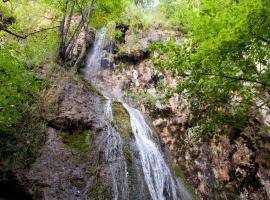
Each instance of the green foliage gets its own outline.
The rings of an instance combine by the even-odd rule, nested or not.
[[[160,4],[158,8],[159,12],[162,13],[163,13],[165,19],[172,25],[177,28],[181,30],[189,30],[191,27],[192,23],[190,23],[190,17],[191,17],[193,13],[189,11],[192,9],[196,9],[196,7],[191,6],[193,5],[191,1],[189,0],[161,0]]]
[[[34,74],[27,71],[19,60],[19,53],[15,50],[16,46],[9,45],[4,47],[0,49],[0,130],[5,131],[10,130],[14,125],[20,121],[26,109],[31,109],[31,103],[33,102],[33,98],[39,89],[39,85],[35,78]]]
[[[199,5],[193,5],[188,11],[184,23],[189,22],[188,26],[191,27],[191,32],[187,35],[188,39],[183,44],[178,44],[173,40],[165,44],[157,43],[152,46],[152,50],[159,54],[158,56],[153,56],[154,61],[162,68],[168,68],[173,70],[177,74],[183,78],[178,81],[178,92],[187,90],[191,101],[191,107],[194,123],[201,124],[206,128],[213,131],[225,124],[229,124],[238,128],[243,127],[247,121],[255,101],[260,100],[267,104],[263,96],[261,91],[266,91],[269,87],[270,78],[269,68],[270,50],[269,46],[270,30],[270,15],[269,2],[262,0],[243,0],[237,1],[233,0],[225,1],[220,0],[216,1],[205,0],[201,0]],[[179,25],[182,19],[178,19]]]
[[[57,29],[50,31],[46,33],[41,34],[37,36],[28,37],[21,46],[22,49],[21,54],[21,59],[29,68],[33,68],[33,67],[42,65],[49,61],[54,61],[56,57],[57,41]]]
[[[41,38],[29,36],[26,40],[20,39],[2,30],[6,29],[18,35],[24,36],[45,26],[48,24],[39,24],[37,18],[41,19],[46,11],[46,7],[42,3],[43,1],[27,1],[25,0],[4,2],[0,1],[0,82],[0,156],[0,161],[3,166],[4,171],[3,177],[10,170],[27,167],[34,161],[43,142],[45,137],[45,128],[37,105],[38,94],[41,84],[37,81],[34,73],[29,71],[28,66],[37,65],[45,61],[50,50],[46,47],[53,44],[53,40],[47,41],[52,36],[47,36],[41,34]],[[45,21],[40,19],[40,23]]]
[[[35,160],[37,156],[39,151],[45,140],[45,125],[41,118],[37,108],[33,107],[30,108],[25,106],[23,110],[19,113],[18,113],[21,117],[20,121],[17,121],[13,126],[3,130],[1,126],[0,131],[0,161],[2,166],[1,168],[2,178],[9,175],[10,171],[18,168],[22,169],[31,165]]]
[[[156,7],[155,10],[149,9],[143,9],[140,7],[130,4],[126,9],[126,14],[124,18],[124,21],[130,26],[130,30],[135,33],[139,34],[143,34],[146,30],[152,27],[162,27],[167,28],[169,25],[165,19],[165,17],[163,11],[160,6]]]
[[[58,8],[49,1],[42,0],[34,1],[21,0],[19,1],[14,1],[15,5],[12,1],[5,3],[1,3],[0,7],[0,11],[5,10],[4,14],[7,16],[11,16],[16,20],[7,28],[12,32],[24,37],[25,36],[29,36],[25,39],[13,40],[17,38],[0,30],[0,35],[4,35],[4,39],[0,41],[0,45],[17,42],[17,50],[21,52],[20,55],[20,61],[24,63],[29,67],[38,66],[43,64],[49,60],[53,60],[55,57],[57,45],[57,40],[58,36],[57,29],[59,13]],[[57,27],[55,29],[40,32],[35,34],[31,34],[33,33],[51,27]]]
[[[94,4],[94,8],[90,17],[90,24],[98,28],[105,26],[108,22],[113,21],[117,23],[121,22],[125,9],[128,3],[128,1],[126,0],[96,0]]]

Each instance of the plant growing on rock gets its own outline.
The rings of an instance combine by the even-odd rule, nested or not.
[[[119,132],[123,140],[126,142],[130,141],[130,140],[133,135],[131,126],[130,122],[130,118],[129,114],[122,104],[121,102],[114,102],[112,106],[113,118],[113,124],[115,127]]]
[[[248,121],[250,116],[254,114],[253,106],[257,107],[258,110],[263,107],[269,111],[269,58],[270,19],[269,4],[265,0],[217,1],[201,0],[199,5],[198,3],[189,4],[190,8],[185,16],[185,25],[188,21],[188,27],[191,27],[191,31],[187,36],[188,40],[181,44],[178,43],[173,40],[167,43],[157,43],[152,46],[152,51],[157,53],[153,58],[160,68],[167,68],[173,70],[177,75],[182,77],[178,83],[178,93],[184,90],[188,91],[191,104],[193,123],[204,126],[208,130],[213,131],[226,124],[238,128],[243,128]],[[177,20],[181,23],[181,18]]]

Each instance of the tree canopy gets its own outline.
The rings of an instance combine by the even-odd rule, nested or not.
[[[172,40],[168,43],[158,43],[153,46],[153,51],[160,54],[154,57],[154,61],[158,64],[160,68],[168,68],[173,70],[177,75],[182,77],[178,83],[178,92],[186,91],[190,96],[192,113],[198,124],[214,130],[222,125],[228,124],[238,127],[243,126],[253,112],[252,107],[256,106],[261,108],[264,105],[269,105],[268,93],[270,85],[270,75],[269,71],[270,51],[269,45],[270,33],[270,3],[266,0],[235,0],[221,1],[204,0],[196,1],[177,0],[170,4],[165,6],[169,8],[166,17],[180,30],[187,30],[189,33],[183,32],[182,35],[187,39],[182,43]],[[176,5],[180,9],[176,9]]]
[[[54,62],[56,62],[58,52],[61,42],[61,38],[65,41],[64,46],[66,50],[70,50],[69,48],[74,43],[73,39],[77,40],[78,32],[86,25],[93,26],[97,28],[104,26],[111,21],[119,23],[128,1],[124,0],[110,1],[97,0],[93,1],[85,0],[30,0],[1,0],[0,3],[0,95],[0,130],[7,131],[14,128],[13,126],[23,118],[23,114],[32,109],[37,97],[40,86],[34,73],[40,66]],[[65,26],[62,33],[60,27],[64,23]],[[78,20],[81,15],[82,23]]]

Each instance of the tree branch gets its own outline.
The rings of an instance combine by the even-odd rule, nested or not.
[[[67,9],[69,1],[70,0],[65,0],[63,8],[63,15],[60,23],[59,30],[59,42],[58,51],[58,55],[60,59],[64,59],[65,55],[64,57],[65,47],[65,42],[64,37],[65,39],[64,33],[66,18]]]
[[[198,75],[205,76],[212,76],[224,78],[230,79],[238,81],[243,81],[257,83],[264,86],[270,87],[270,84],[268,84],[264,82],[259,81],[246,78],[240,77],[233,77],[221,74],[204,73],[201,73]],[[185,74],[181,74],[179,75],[183,77],[187,77],[191,76],[191,74],[187,74],[183,73]]]
[[[259,38],[264,42],[268,44],[269,45],[270,44],[270,40],[260,36]]]
[[[75,4],[75,0],[72,0],[70,10],[68,14],[67,21],[66,20],[63,32],[64,41],[66,41],[67,33],[68,35],[70,25],[72,18],[73,13]]]
[[[200,74],[202,75],[213,76],[220,77],[224,78],[231,79],[239,81],[243,81],[256,83],[261,84],[261,85],[270,87],[270,84],[269,84],[259,81],[246,78],[238,77],[233,77],[224,75],[220,74],[222,75],[217,74],[205,73]]]
[[[18,33],[12,33],[14,32],[7,30],[9,29],[2,28],[1,30],[6,32],[18,38],[22,39],[26,39],[26,37],[21,35],[16,34]]]
[[[58,26],[54,26],[56,27],[51,27],[43,29],[29,33],[26,35],[20,35],[9,30],[4,28],[2,29],[0,29],[0,32],[1,30],[6,32],[16,37],[21,39],[25,39],[30,36],[41,32],[54,29],[60,27]]]

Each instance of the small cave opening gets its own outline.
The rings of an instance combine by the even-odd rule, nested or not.
[[[0,200],[33,200],[33,199],[30,194],[29,194],[17,185],[15,184],[17,183],[9,182],[0,182]]]

